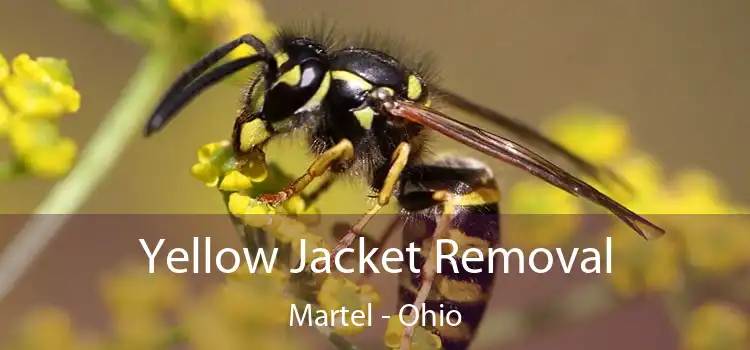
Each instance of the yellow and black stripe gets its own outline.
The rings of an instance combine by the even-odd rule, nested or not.
[[[484,251],[498,245],[500,240],[499,203],[500,194],[490,170],[477,161],[465,158],[445,158],[428,165],[414,166],[406,170],[402,179],[402,189],[399,199],[406,217],[404,229],[404,247],[413,241],[423,254],[431,247],[437,225],[444,211],[450,210],[454,213],[449,231],[442,236],[457,242],[458,250],[456,257],[458,271],[447,261],[442,262],[441,273],[435,276],[430,293],[424,305],[424,310],[432,310],[438,315],[453,310],[460,312],[462,319],[458,326],[438,325],[432,329],[443,341],[443,349],[452,350],[467,349],[485,313],[494,283],[493,275],[487,271],[490,263],[486,256],[484,261],[466,263],[471,269],[482,269],[482,273],[471,273],[464,270],[460,257],[466,249],[474,247]],[[414,274],[405,268],[400,277],[399,295],[401,305],[414,303],[423,276]],[[415,254],[416,261],[414,266],[423,266],[420,270],[424,271],[425,255]],[[441,201],[434,199],[434,194],[442,191],[449,193],[449,200]],[[434,323],[431,319],[424,323]]]

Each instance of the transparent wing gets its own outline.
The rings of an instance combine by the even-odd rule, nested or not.
[[[613,182],[632,194],[632,188],[629,184],[610,169],[596,165],[584,159],[558,143],[522,122],[471,101],[455,93],[440,87],[431,87],[440,96],[440,100],[455,108],[474,115],[482,119],[493,123],[503,128],[530,145],[539,148],[546,153],[560,155],[585,174],[607,186]]]
[[[583,181],[577,178],[538,154],[510,140],[452,118],[441,112],[415,103],[410,101],[397,99],[388,103],[383,103],[383,108],[391,114],[422,125],[460,142],[465,145],[524,170],[551,184],[576,196],[583,197],[607,209],[645,238],[650,239],[662,236],[665,231]]]

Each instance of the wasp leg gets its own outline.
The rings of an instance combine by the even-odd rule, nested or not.
[[[454,214],[454,208],[451,202],[452,197],[448,192],[440,191],[434,194],[433,198],[438,201],[443,202],[443,214],[437,224],[435,232],[433,236],[432,242],[426,253],[426,260],[421,271],[421,283],[413,303],[414,307],[409,317],[410,320],[414,320],[418,316],[421,311],[421,306],[424,305],[432,289],[433,283],[437,274],[437,248],[437,242],[442,239],[446,239],[450,237],[449,232]],[[415,325],[405,327],[400,349],[402,350],[408,350],[414,330]]]
[[[272,205],[277,205],[291,197],[300,193],[315,179],[323,175],[337,162],[348,162],[352,160],[354,155],[354,149],[352,144],[349,140],[345,139],[329,149],[319,156],[316,159],[309,167],[305,175],[298,178],[281,191],[277,193],[261,195],[260,199]]]
[[[391,164],[387,174],[382,188],[379,192],[377,202],[370,210],[356,222],[348,232],[338,243],[331,254],[332,260],[340,250],[349,247],[371,219],[375,215],[385,206],[388,204],[393,196],[394,191],[402,172],[407,164],[411,150],[409,143],[401,143],[394,152]]]
[[[319,185],[307,194],[302,194],[302,197],[307,205],[311,206],[318,201],[321,196],[325,194],[338,179],[340,175],[329,171],[325,175],[325,177]]]

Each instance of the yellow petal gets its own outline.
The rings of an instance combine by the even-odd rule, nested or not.
[[[48,73],[35,61],[26,53],[22,53],[15,57],[12,63],[13,68],[13,72],[18,76],[28,78],[42,82],[48,81],[52,79]]]
[[[57,125],[47,120],[32,120],[25,118],[14,120],[10,123],[9,135],[9,139],[11,146],[16,154],[23,157],[33,152],[38,148],[51,147],[58,143],[60,137]]]
[[[214,142],[203,145],[199,148],[197,152],[197,157],[199,162],[211,162],[214,155],[217,151],[226,145],[222,142]]]
[[[305,211],[305,207],[306,205],[304,200],[299,196],[293,196],[283,203],[283,206],[286,211],[291,214],[299,214]]]
[[[29,170],[34,174],[40,177],[47,178],[56,178],[67,174],[74,162],[77,150],[77,146],[73,140],[69,138],[64,138],[59,140],[58,144],[50,147],[41,147],[36,149],[24,158],[24,162]]]
[[[272,231],[274,237],[282,243],[289,243],[303,236],[307,231],[306,226],[302,223],[293,219],[283,216],[277,220],[281,220],[281,224]]]
[[[230,212],[236,216],[240,216],[244,215],[253,200],[248,196],[237,193],[233,193],[229,196],[228,207]]]
[[[384,338],[384,342],[387,347],[391,349],[399,349],[400,345],[404,332],[404,325],[400,321],[397,315],[391,315],[387,324],[387,328],[385,332]]]
[[[9,104],[22,114],[36,117],[55,118],[67,112],[71,109],[74,97],[68,96],[60,96],[56,95],[50,83],[36,80],[26,77],[14,75],[7,79],[4,85],[4,93]]]
[[[0,55],[0,85],[2,85],[7,77],[10,75],[10,70],[9,65],[5,57],[1,54]]]
[[[220,18],[225,15],[227,10],[225,1],[217,0],[169,0],[169,4],[172,9],[186,19],[193,22],[205,23],[209,23]]]
[[[219,175],[219,171],[215,167],[208,163],[195,163],[191,168],[191,174],[198,179],[206,184],[207,186],[212,187],[216,186],[218,179]]]
[[[8,105],[6,104],[4,100],[0,99],[0,136],[5,136],[10,128],[10,124],[12,119],[12,112]]]
[[[221,190],[228,191],[238,191],[247,189],[251,187],[251,182],[250,178],[240,172],[236,170],[230,170],[224,177],[219,187]]]
[[[247,209],[242,217],[243,222],[249,226],[254,227],[265,227],[271,223],[272,219],[271,215],[275,213],[274,209],[268,206],[264,203],[253,200],[251,200]]]
[[[716,302],[710,302],[695,309],[692,314],[689,321],[688,329],[685,333],[684,340],[687,350],[724,349],[746,349],[750,338],[749,328],[750,324],[747,317],[740,311],[728,305]]]

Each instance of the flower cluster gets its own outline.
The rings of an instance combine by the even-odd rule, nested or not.
[[[35,59],[24,53],[17,56],[9,63],[4,56],[0,55],[0,86],[4,98],[0,98],[0,137],[7,139],[13,152],[10,159],[0,159],[0,178],[10,178],[26,174],[44,178],[57,178],[65,175],[71,168],[76,158],[77,146],[74,140],[60,134],[59,121],[62,115],[78,112],[80,105],[81,95],[75,90],[72,76],[64,60],[47,57],[40,57]]]
[[[288,282],[288,274],[274,269],[269,273],[260,272],[255,274],[239,273],[229,275],[226,282],[199,295],[189,295],[182,280],[173,274],[148,274],[145,266],[132,265],[114,272],[105,279],[102,288],[113,329],[110,337],[94,337],[84,332],[78,332],[68,314],[50,307],[31,313],[11,344],[1,344],[10,349],[21,350],[55,349],[78,350],[133,349],[168,349],[180,344],[186,344],[192,349],[245,349],[249,343],[262,349],[302,349],[300,345],[288,336],[288,312],[293,299],[284,295],[284,291]]]
[[[723,349],[747,349],[750,344],[750,318],[734,307],[721,302],[708,302],[695,309],[690,316],[689,322],[684,341],[685,345],[685,349],[692,350]]]

